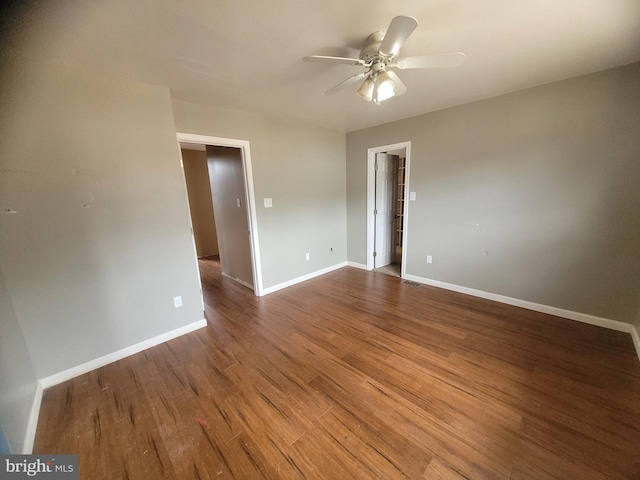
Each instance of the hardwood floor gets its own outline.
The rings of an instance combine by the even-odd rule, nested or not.
[[[258,299],[246,288],[221,275],[216,261],[201,261],[208,327],[135,355],[45,391],[34,453],[79,453],[80,479],[251,479],[255,478],[364,479],[640,479],[640,364],[629,335],[426,286],[414,287],[393,276],[345,268]]]

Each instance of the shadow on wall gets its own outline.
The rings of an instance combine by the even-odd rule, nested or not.
[[[0,454],[9,454],[13,453],[10,450],[4,431],[1,424],[0,425]]]

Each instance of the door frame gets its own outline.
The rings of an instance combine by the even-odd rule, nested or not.
[[[375,236],[375,220],[374,216],[375,204],[375,162],[377,153],[385,153],[389,151],[405,149],[406,156],[405,165],[405,187],[404,196],[402,254],[401,269],[401,278],[405,278],[406,269],[408,222],[410,168],[411,145],[410,141],[368,148],[367,153],[367,236],[366,242],[367,270],[373,270],[374,266],[374,259],[373,255],[375,246],[374,240]]]
[[[178,132],[176,135],[178,143],[183,142],[204,145],[209,145],[239,148],[241,152],[244,179],[247,210],[249,231],[254,294],[261,297],[264,294],[261,265],[256,205],[251,161],[250,146],[249,141]],[[197,253],[195,253],[196,265],[197,267]],[[186,179],[185,181],[185,192],[186,190]],[[194,253],[195,251],[195,240],[194,242]]]

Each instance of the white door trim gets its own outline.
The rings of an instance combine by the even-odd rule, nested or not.
[[[401,268],[401,277],[404,278],[406,273],[407,244],[408,230],[408,218],[410,170],[411,142],[407,141],[383,146],[369,148],[367,155],[367,237],[366,246],[367,270],[372,270],[374,265],[373,261],[375,225],[374,211],[375,207],[375,171],[374,167],[376,154],[396,150],[405,149],[406,154],[405,169],[405,185],[404,200],[403,223],[402,257]]]
[[[249,141],[185,133],[176,133],[178,142],[185,142],[206,145],[210,145],[232,147],[240,148],[242,153],[242,160],[245,184],[247,211],[249,222],[249,228],[251,252],[251,256],[255,295],[260,296],[264,294],[258,233],[257,215],[253,179]]]

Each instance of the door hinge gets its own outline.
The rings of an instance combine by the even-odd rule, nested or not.
[[[374,258],[377,257],[377,251],[376,253],[374,250],[373,255]]]
[[[376,170],[377,172],[378,168],[378,164],[377,161],[374,165],[374,170]]]
[[[378,211],[377,213],[377,209],[374,209],[374,215],[377,215]]]

